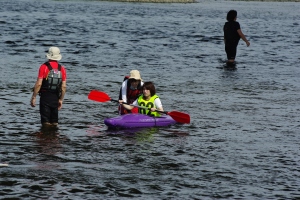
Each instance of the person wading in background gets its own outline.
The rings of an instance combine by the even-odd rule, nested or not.
[[[66,71],[65,67],[60,65],[58,62],[62,57],[60,53],[60,49],[57,47],[50,47],[48,52],[46,55],[48,61],[41,65],[39,69],[37,80],[33,89],[33,93],[30,102],[31,106],[34,107],[36,106],[36,97],[38,93],[40,96],[40,103],[39,107],[41,120],[41,124],[44,126],[54,125],[55,127],[58,123],[58,110],[62,109],[63,100],[65,95],[66,89]]]
[[[230,10],[227,14],[227,21],[224,25],[223,29],[224,35],[225,49],[227,56],[227,60],[228,58],[227,64],[234,64],[236,56],[238,43],[241,37],[244,42],[245,42],[247,46],[250,46],[250,42],[247,40],[240,27],[240,24],[236,21],[237,17],[237,11],[233,10]]]

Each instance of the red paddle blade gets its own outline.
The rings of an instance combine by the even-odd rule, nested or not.
[[[88,98],[89,99],[95,101],[102,102],[106,102],[111,100],[109,96],[105,93],[100,91],[94,90],[93,90],[89,93]]]
[[[176,122],[183,123],[188,123],[189,125],[190,121],[190,116],[187,114],[182,112],[176,111],[170,111],[172,112],[167,112],[167,114],[171,116]]]

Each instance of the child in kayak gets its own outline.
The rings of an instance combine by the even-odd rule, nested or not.
[[[128,110],[131,110],[136,107],[133,106],[139,106],[146,107],[149,109],[139,108],[138,107],[138,111],[140,114],[144,114],[156,117],[158,117],[161,115],[155,110],[162,111],[163,111],[163,107],[160,99],[158,95],[156,95],[156,92],[154,84],[151,82],[145,82],[142,87],[142,92],[143,94],[138,97],[131,105],[123,104],[121,105]]]

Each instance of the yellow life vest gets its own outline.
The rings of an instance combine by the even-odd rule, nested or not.
[[[151,108],[156,108],[154,102],[156,98],[159,98],[158,95],[155,95],[151,97],[148,101],[143,99],[143,95],[141,95],[141,97],[140,95],[138,99],[137,102],[138,100],[138,105],[141,106]],[[157,112],[152,112],[151,110],[147,109],[139,108],[139,113],[148,115],[156,117],[158,117],[161,115]]]

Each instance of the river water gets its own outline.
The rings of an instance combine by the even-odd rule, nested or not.
[[[200,1],[193,4],[164,4],[104,2],[98,1],[0,0],[0,66],[1,70],[0,89],[1,114],[0,147],[0,163],[9,165],[0,169],[0,199],[214,199],[300,199],[300,115],[300,86],[299,82],[300,70],[300,23],[300,3],[276,2]],[[144,81],[154,81],[165,110],[169,111],[176,110],[188,113],[191,117],[191,123],[169,127],[134,130],[108,130],[102,120],[117,115],[117,105],[111,102],[100,103],[88,100],[87,95],[93,89],[104,91],[114,99],[118,99],[118,91],[124,76],[132,69],[139,69]],[[59,46],[63,57],[61,62],[67,69],[67,92],[62,110],[58,130],[44,130],[40,128],[38,107],[32,109],[29,104],[32,89],[37,76],[38,68],[45,60],[45,53],[50,46]],[[248,48],[242,40],[238,47],[237,70],[228,70],[223,68],[225,57],[222,28],[229,9],[236,9],[242,30],[251,43]]]

